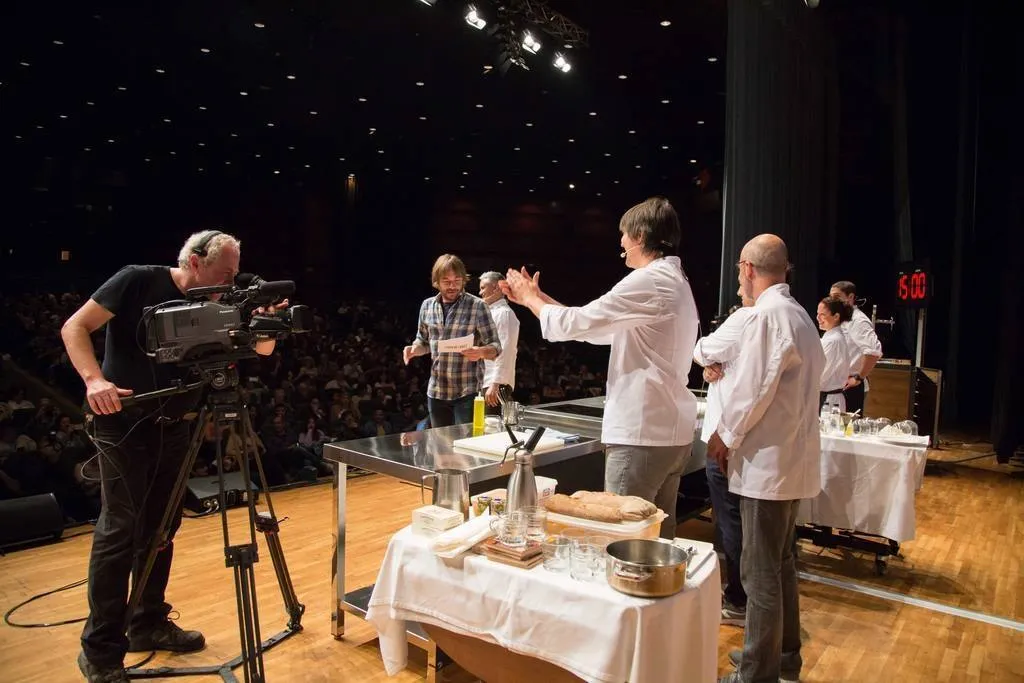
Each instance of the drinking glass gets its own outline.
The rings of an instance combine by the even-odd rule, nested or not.
[[[541,541],[547,536],[546,531],[547,514],[545,507],[535,506],[521,508],[526,518],[526,535],[528,540]]]
[[[542,542],[543,562],[543,566],[546,570],[558,573],[564,573],[569,571],[571,558],[571,542],[568,538],[558,535],[553,535],[545,538]]]
[[[585,543],[577,543],[571,547],[570,573],[573,579],[584,581],[591,581],[594,573],[595,553],[594,547]]]
[[[520,509],[516,511],[495,517],[490,522],[491,528],[495,533],[499,542],[511,548],[520,548],[525,547],[527,541],[526,532],[527,527],[526,516]]]

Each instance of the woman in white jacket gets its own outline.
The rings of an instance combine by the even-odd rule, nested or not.
[[[819,302],[817,309],[817,320],[819,327],[824,333],[821,340],[826,362],[821,376],[819,409],[826,404],[838,406],[840,412],[846,412],[846,402],[843,394],[852,362],[858,356],[859,352],[842,327],[842,323],[850,320],[852,316],[852,308],[844,301],[827,296]]]

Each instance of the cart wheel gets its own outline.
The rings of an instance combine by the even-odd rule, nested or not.
[[[875,571],[878,576],[882,576],[886,574],[887,568],[887,561],[885,557],[877,556],[875,562]]]

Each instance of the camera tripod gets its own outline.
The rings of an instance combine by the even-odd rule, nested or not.
[[[197,667],[137,669],[127,671],[128,678],[148,678],[205,675],[220,675],[225,682],[238,683],[232,670],[243,665],[244,683],[265,683],[263,652],[302,629],[301,619],[306,607],[298,602],[286,563],[279,537],[279,528],[260,455],[255,445],[255,433],[238,385],[237,371],[232,363],[223,363],[213,370],[203,369],[203,382],[132,396],[130,403],[172,396],[203,388],[203,400],[188,450],[180,469],[160,526],[161,532],[152,540],[141,575],[133,581],[126,614],[125,631],[141,601],[142,593],[152,571],[158,552],[166,542],[172,518],[182,503],[189,476],[203,441],[207,420],[212,419],[216,426],[239,423],[245,455],[240,458],[240,467],[246,487],[245,496],[248,512],[248,538],[242,543],[232,544],[229,532],[223,466],[223,450],[219,430],[216,442],[216,462],[218,470],[218,502],[223,534],[225,563],[233,572],[241,651],[239,656],[221,664]],[[265,536],[288,618],[286,629],[265,640],[261,637],[254,570],[254,564],[259,561],[256,531]],[[247,489],[251,483],[249,460],[250,451],[256,467],[268,512],[257,512],[253,492]]]

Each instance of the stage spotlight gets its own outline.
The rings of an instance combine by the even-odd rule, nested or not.
[[[555,67],[565,73],[567,73],[571,70],[572,66],[565,58],[561,53],[557,53],[555,59],[553,63]]]
[[[482,30],[487,24],[486,20],[480,17],[477,10],[474,6],[470,5],[467,9],[467,12],[465,16],[465,21],[470,25],[479,30]]]
[[[524,49],[532,54],[536,54],[541,47],[541,43],[535,39],[529,31],[525,31],[523,36],[522,47]]]

